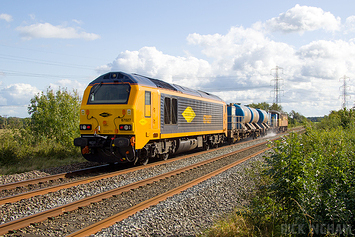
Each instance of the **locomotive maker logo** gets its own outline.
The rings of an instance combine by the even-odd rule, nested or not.
[[[182,114],[185,119],[188,123],[192,122],[192,121],[195,117],[196,115],[192,108],[191,107],[187,107],[183,113]]]
[[[106,112],[102,112],[104,113],[98,114],[103,117],[108,117],[112,115],[112,114]]]

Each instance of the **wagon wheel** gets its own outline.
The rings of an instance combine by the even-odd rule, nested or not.
[[[203,147],[205,151],[206,149],[206,151],[209,150],[209,148],[210,148],[208,143],[204,143]]]

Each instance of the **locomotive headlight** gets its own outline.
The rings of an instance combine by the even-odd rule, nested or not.
[[[92,125],[90,124],[80,124],[80,130],[91,130],[92,129]]]
[[[132,125],[127,124],[125,125],[119,125],[119,130],[124,131],[128,131],[132,130]]]

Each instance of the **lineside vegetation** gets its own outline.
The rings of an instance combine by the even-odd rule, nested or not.
[[[290,136],[275,142],[271,156],[265,157],[266,162],[257,166],[250,173],[260,173],[259,179],[255,179],[257,188],[248,206],[239,208],[228,218],[222,220],[202,235],[207,236],[354,236],[355,230],[355,111],[345,109],[338,111],[333,111],[320,122],[316,124],[307,124],[306,133],[299,135],[292,132]]]
[[[63,165],[74,162],[82,162],[85,160],[81,156],[79,151],[73,144],[73,139],[81,134],[78,127],[79,121],[80,100],[76,91],[69,92],[65,89],[59,89],[58,91],[48,88],[46,92],[42,92],[36,95],[31,99],[28,111],[31,117],[23,120],[10,128],[9,124],[3,124],[3,126],[8,128],[3,129],[0,138],[0,174],[6,174],[26,171],[31,170]]]

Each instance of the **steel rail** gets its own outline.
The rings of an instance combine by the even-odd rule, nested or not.
[[[32,179],[16,182],[0,185],[0,191],[14,189],[14,188],[27,186],[31,184],[37,184],[42,183],[48,181],[61,179],[66,178],[77,175],[91,172],[95,170],[104,168],[108,166],[109,165],[106,164],[102,165],[93,167],[89,167],[87,168],[69,172],[52,175],[47,176],[38,178]]]
[[[259,143],[249,147],[245,148],[226,154],[204,161],[194,164],[172,171],[163,174],[139,181],[135,183],[130,184],[111,190],[98,194],[61,206],[45,211],[32,215],[8,222],[4,223],[0,225],[0,235],[6,234],[10,231],[16,230],[30,225],[34,223],[40,222],[52,217],[58,216],[66,212],[69,212],[77,209],[80,207],[86,206],[92,203],[100,201],[111,197],[140,187],[160,180],[195,168],[224,158],[233,155],[237,154],[255,147],[265,145],[268,141]]]
[[[157,162],[151,163],[144,166],[139,166],[130,168],[123,170],[118,171],[87,178],[63,184],[31,191],[15,195],[2,198],[0,198],[0,206],[8,203],[13,203],[21,200],[30,198],[35,196],[42,195],[52,192],[71,187],[80,185],[85,184],[99,180],[109,178],[120,175],[152,167],[164,164],[169,163],[194,156],[205,154],[209,152],[227,148],[228,146],[218,148],[205,151],[203,151],[175,158]],[[58,174],[57,177],[66,177],[64,176],[72,173],[64,173],[62,174]],[[251,141],[247,141],[240,143],[231,145],[231,146],[243,144],[253,142]],[[30,182],[36,183],[36,180],[39,180],[40,178],[37,179],[29,180],[27,181]],[[17,183],[11,183],[15,185]],[[106,164],[102,166],[107,166]],[[20,181],[25,182],[26,181]]]
[[[95,223],[82,229],[71,234],[67,235],[67,237],[75,237],[88,236],[96,233],[100,231],[105,228],[109,227],[118,222],[123,220],[136,213],[152,206],[156,205],[161,202],[168,198],[180,193],[198,184],[231,168],[255,156],[265,152],[272,148],[267,148],[263,150],[253,154],[240,160],[234,162],[228,165],[210,173],[182,185],[176,188],[147,200],[140,203],[126,210],[116,214],[110,217]]]

